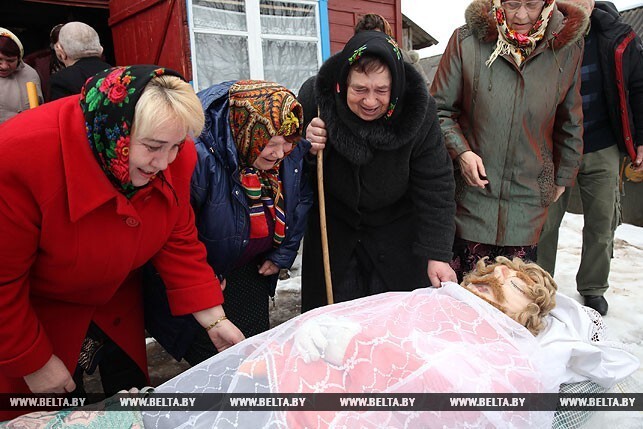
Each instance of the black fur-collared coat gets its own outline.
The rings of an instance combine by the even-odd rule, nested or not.
[[[318,105],[328,133],[328,140],[324,155],[324,186],[332,281],[335,289],[341,284],[347,271],[347,263],[358,246],[365,251],[373,266],[390,291],[410,290],[431,285],[427,273],[428,259],[450,262],[455,226],[454,180],[451,161],[445,148],[437,116],[436,103],[428,93],[426,83],[411,65],[405,64],[405,87],[401,111],[389,120],[363,121],[336,100],[335,89],[340,67],[338,54],[327,60],[321,68],[315,80],[309,80],[301,89],[298,97],[304,108],[306,123],[316,116]],[[302,290],[302,312],[326,304],[320,233],[318,198],[310,215],[304,242]]]

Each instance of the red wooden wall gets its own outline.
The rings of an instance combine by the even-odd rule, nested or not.
[[[181,73],[186,79],[191,80],[192,76],[188,26],[185,0],[109,0],[110,14],[109,24],[112,31],[116,61],[117,65],[142,64],[155,64],[173,69]]]
[[[149,63],[156,64],[177,70],[190,80],[192,76],[188,26],[185,0],[109,0],[110,17],[109,22],[112,32],[117,65]],[[368,13],[380,14],[388,20],[398,40],[402,35],[402,23],[401,0],[328,0],[331,53],[337,53],[352,36],[356,22],[364,15]]]
[[[370,13],[375,13],[383,16],[390,24],[393,29],[395,38],[400,39],[402,35],[402,23],[401,0],[328,0],[328,12],[329,18],[331,53],[335,53],[341,50],[345,44],[354,35],[354,27],[357,21],[364,15]]]

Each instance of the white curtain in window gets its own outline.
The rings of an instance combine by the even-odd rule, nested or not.
[[[268,34],[291,35],[317,37],[315,7],[309,4],[302,4],[270,0],[261,0],[260,6],[261,16],[261,30],[262,34]]]
[[[194,55],[198,88],[203,89],[213,84],[227,80],[250,79],[261,78],[278,82],[292,90],[297,91],[302,83],[317,72],[319,45],[317,23],[318,19],[316,4],[309,2],[286,1],[280,0],[192,0],[194,44]],[[255,52],[261,47],[263,62],[258,58],[249,59],[248,46],[255,48]],[[249,14],[246,5],[252,3],[259,6],[259,14]],[[249,31],[248,24],[253,29],[260,28],[260,32]]]
[[[198,90],[204,89],[216,83],[228,80],[250,79],[247,38],[234,36],[198,33],[195,36],[195,42],[197,49],[196,56],[196,60],[198,75]]]
[[[307,78],[316,74],[318,69],[317,46],[316,42],[303,42],[283,40],[264,40],[262,44],[264,64],[264,76],[266,80],[275,81],[292,90],[297,93],[300,87]]]
[[[208,29],[231,30],[245,31],[247,27],[246,22],[245,2],[239,1],[234,3],[208,0],[193,0],[193,21],[196,28]]]

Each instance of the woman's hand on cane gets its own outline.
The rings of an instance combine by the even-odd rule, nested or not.
[[[323,150],[325,147],[327,139],[327,133],[324,121],[318,117],[314,117],[311,121],[306,130],[306,138],[312,145],[310,152],[312,155],[316,155],[318,151]]]

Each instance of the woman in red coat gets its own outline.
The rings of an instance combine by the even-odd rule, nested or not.
[[[87,82],[80,97],[69,97],[24,113],[0,126],[0,392],[67,393],[76,388],[71,375],[93,344],[85,340],[90,326],[125,352],[146,373],[142,296],[137,270],[151,258],[165,282],[173,314],[193,314],[220,351],[244,339],[240,331],[224,317],[220,284],[206,261],[206,251],[197,238],[193,212],[189,203],[189,185],[196,158],[194,146],[189,137],[200,134],[204,120],[201,104],[190,86],[173,71],[152,66],[119,67],[100,73]],[[18,413],[0,413],[0,422]]]

